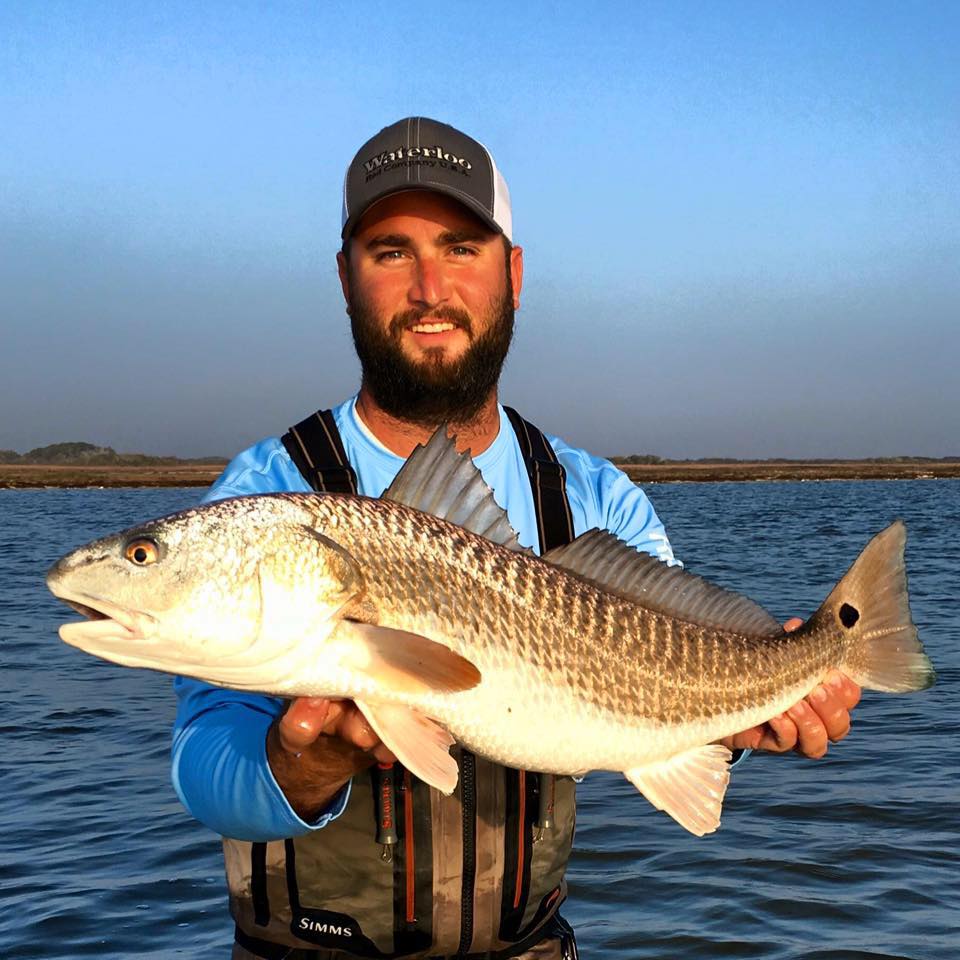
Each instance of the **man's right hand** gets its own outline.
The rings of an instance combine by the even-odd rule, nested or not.
[[[315,698],[300,698],[291,701],[285,714],[271,725],[267,738],[267,757],[276,780],[296,813],[308,822],[316,819],[349,779],[378,761],[391,762],[396,759],[371,728],[365,717],[352,701]]]

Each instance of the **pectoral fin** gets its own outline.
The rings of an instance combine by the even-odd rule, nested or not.
[[[457,763],[448,751],[455,740],[444,728],[434,721],[405,706],[355,701],[378,736],[408,770],[420,779],[448,795],[452,793],[457,783],[458,771]]]
[[[729,762],[733,756],[726,747],[711,744],[693,749],[664,761],[625,771],[625,775],[643,794],[653,806],[667,813],[691,833],[701,836],[716,830],[719,825],[722,803],[729,780]]]
[[[459,692],[477,686],[481,676],[475,665],[449,648],[418,634],[373,624],[346,620],[339,623],[336,630],[335,642],[341,650],[341,662],[346,666],[372,677],[386,688],[408,694]]]

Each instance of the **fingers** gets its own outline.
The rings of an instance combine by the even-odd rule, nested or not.
[[[748,748],[777,753],[782,753],[793,749],[797,742],[797,727],[787,715],[781,714],[766,723],[757,726],[736,735],[732,739],[734,747],[741,748]]]
[[[292,701],[277,726],[280,745],[288,752],[298,754],[315,742],[321,735],[334,736],[360,749],[371,753],[381,762],[393,762],[396,758],[382,743],[361,711],[351,701],[316,698],[297,698]]]
[[[861,697],[861,687],[840,671],[833,670],[826,677],[824,683],[833,689],[848,711],[857,706]]]
[[[787,711],[788,716],[796,726],[797,734],[796,750],[803,756],[817,759],[822,757],[826,754],[829,741],[825,727],[820,717],[812,707],[809,698],[796,704]]]
[[[718,741],[730,749],[750,749],[781,753],[793,749],[797,741],[797,732],[795,724],[785,715],[780,715],[764,723]]]
[[[859,701],[860,687],[840,673],[834,671],[827,678],[825,682],[812,691],[807,700],[825,728],[826,735],[830,741],[836,742],[842,739],[849,733],[851,725],[850,711]]]
[[[727,745],[742,748],[750,748],[779,753],[793,750],[808,758],[819,758],[825,755],[830,742],[838,742],[848,735],[851,727],[850,711],[859,703],[861,689],[857,684],[839,671],[831,671],[820,685],[813,690],[807,698],[766,723],[742,732],[728,739]],[[784,629],[788,631],[796,628],[802,621],[786,622]]]
[[[348,701],[343,701],[344,711],[338,722],[336,732],[341,738],[370,753],[381,763],[390,763],[395,761],[396,757],[382,742],[370,725],[366,717],[356,705]]]
[[[333,705],[330,700],[319,698],[299,698],[292,701],[277,725],[277,730],[281,747],[288,752],[297,754],[314,742],[321,734],[330,714]]]
[[[361,711],[354,704],[349,704],[345,710],[337,725],[336,734],[343,739],[364,750],[368,751],[380,744],[380,740]]]
[[[798,741],[798,727],[788,714],[781,714],[771,719],[765,726],[764,733],[760,748],[772,752],[783,753],[795,749]]]
[[[802,701],[789,710],[788,714],[797,725],[798,739],[796,750],[805,756],[813,758],[820,758],[826,753],[829,742],[838,742],[848,735],[851,726],[850,711],[859,699],[859,687],[839,673],[833,672],[825,683],[819,685]]]

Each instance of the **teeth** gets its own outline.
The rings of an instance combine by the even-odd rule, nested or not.
[[[420,323],[411,327],[411,331],[419,333],[435,333],[449,331],[455,329],[455,325],[448,322],[435,322],[431,323]]]

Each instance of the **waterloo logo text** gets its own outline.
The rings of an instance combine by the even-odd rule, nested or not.
[[[365,161],[364,166],[367,174],[373,174],[384,168],[397,163],[430,161],[457,167],[464,172],[472,170],[472,164],[465,158],[459,157],[437,145],[432,147],[401,147],[395,150],[384,151]]]

